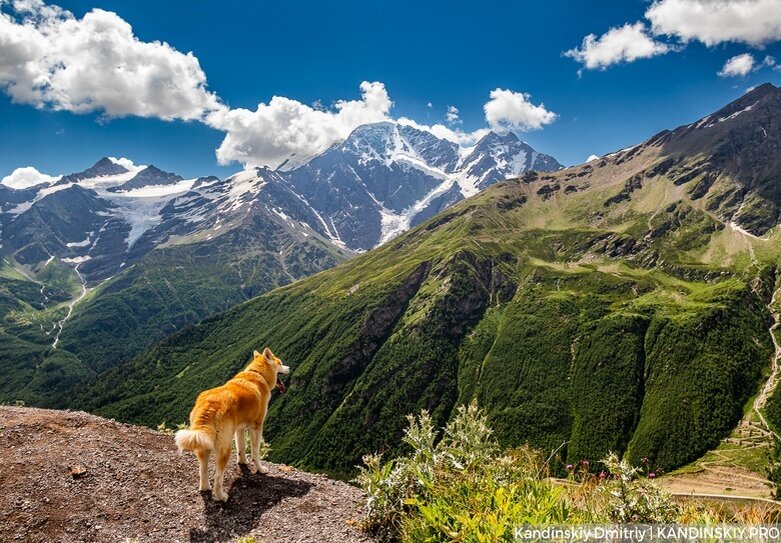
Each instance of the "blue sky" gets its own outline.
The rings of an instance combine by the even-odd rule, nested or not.
[[[57,2],[78,20],[95,8],[115,12],[142,42],[164,41],[179,52],[193,52],[208,82],[208,88],[226,108],[252,110],[276,96],[329,106],[339,100],[359,100],[362,81],[381,82],[393,103],[389,116],[411,118],[421,124],[443,123],[448,106],[456,106],[461,123],[449,126],[467,133],[488,126],[483,108],[494,88],[529,94],[528,101],[556,114],[556,119],[537,130],[518,131],[521,138],[568,166],[637,142],[655,133],[701,117],[743,94],[748,87],[768,81],[781,86],[781,71],[762,59],[781,56],[778,37],[695,38],[678,35],[655,36],[674,51],[591,69],[562,52],[580,47],[585,36],[643,20],[650,3],[645,1],[469,2],[376,1],[372,2],[200,2],[169,0],[120,2],[95,0]],[[0,93],[0,178],[25,165],[52,175],[82,170],[103,155],[129,157],[137,163],[152,164],[188,177],[213,174],[223,176],[241,169],[239,161],[220,165],[214,153],[230,128],[217,129],[199,120],[169,120],[133,115],[109,119],[101,108],[85,113],[55,110],[57,105],[16,103],[6,93]],[[755,58],[754,72],[730,77],[718,76],[728,59],[747,53]]]

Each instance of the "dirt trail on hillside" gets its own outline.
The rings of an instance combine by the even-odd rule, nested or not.
[[[84,413],[0,406],[0,518],[0,542],[121,542],[127,539],[142,542],[229,542],[243,536],[254,536],[258,542],[368,542],[373,541],[354,526],[361,514],[362,491],[345,483],[279,465],[264,463],[270,473],[263,475],[240,470],[233,457],[226,471],[225,484],[230,500],[220,505],[197,491],[197,461],[192,454],[179,455],[171,436],[140,427],[118,423]]]
[[[660,486],[669,492],[680,495],[712,495],[716,496],[727,495],[766,499],[770,497],[770,492],[766,481],[753,472],[737,467],[708,467],[699,472],[679,474],[658,479]]]
[[[769,330],[774,350],[771,366],[771,373],[760,393],[753,404],[753,408],[766,430],[778,439],[780,438],[772,429],[765,419],[761,411],[765,406],[770,395],[774,391],[777,384],[779,369],[779,359],[781,359],[781,347],[776,337],[775,332],[781,324],[781,314],[775,308],[777,297],[781,291],[781,288],[775,290],[769,303],[768,308],[773,317],[773,323]]]

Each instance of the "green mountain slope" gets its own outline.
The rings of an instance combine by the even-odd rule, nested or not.
[[[131,268],[100,287],[91,298],[78,305],[62,334],[62,348],[72,352],[97,372],[103,371],[120,360],[137,354],[156,341],[211,314],[224,310],[269,290],[335,265],[346,258],[346,253],[320,239],[300,239],[273,220],[256,217],[250,226],[234,229],[214,239],[168,246],[152,251]]]
[[[54,261],[43,268],[39,275],[41,279],[37,282],[23,275],[5,258],[0,263],[0,316],[0,368],[3,378],[0,382],[0,396],[6,402],[19,400],[34,401],[41,399],[38,395],[23,393],[24,390],[36,389],[41,386],[48,387],[51,394],[60,394],[74,382],[70,379],[87,379],[89,374],[78,360],[74,360],[62,351],[57,352],[51,349],[55,324],[66,315],[68,301],[77,294],[78,287],[69,267]]]
[[[0,371],[5,376],[0,388],[0,403],[23,401],[28,404],[51,407],[66,406],[72,389],[101,372],[143,351],[155,342],[211,314],[225,310],[254,296],[334,265],[346,259],[349,254],[317,236],[304,236],[275,215],[259,212],[249,214],[247,219],[212,239],[201,239],[191,236],[173,240],[149,252],[124,271],[82,296],[82,278],[69,266],[55,259],[33,271],[35,278],[23,276],[8,258],[4,260],[6,278],[0,273],[0,333],[3,340],[0,355]],[[69,316],[69,306],[78,300]]]
[[[646,456],[665,470],[685,464],[716,445],[739,422],[746,404],[768,377],[772,350],[769,303],[775,290],[781,233],[767,227],[778,222],[780,168],[781,91],[766,84],[714,115],[593,162],[554,173],[531,173],[495,186],[455,206],[386,245],[328,271],[266,294],[181,332],[104,375],[70,404],[120,419],[149,424],[184,422],[197,392],[222,382],[245,363],[253,349],[267,344],[293,368],[287,395],[273,400],[266,432],[275,459],[346,475],[367,451],[394,451],[408,413],[428,408],[437,424],[445,423],[456,406],[477,398],[503,446],[527,442],[550,451],[561,446],[566,459],[599,459],[612,449],[636,462]]]

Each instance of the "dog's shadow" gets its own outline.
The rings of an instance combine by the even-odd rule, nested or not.
[[[227,540],[244,535],[252,530],[266,511],[287,497],[300,497],[307,493],[313,485],[307,482],[283,477],[257,473],[252,475],[247,465],[240,465],[242,476],[235,479],[228,490],[228,501],[224,503],[212,500],[211,491],[202,492],[206,529],[194,528],[190,530],[190,543],[202,543]]]

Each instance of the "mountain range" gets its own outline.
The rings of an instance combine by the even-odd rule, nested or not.
[[[501,179],[535,168],[556,170],[562,167],[551,157],[537,153],[511,133],[487,135],[473,147],[465,149],[422,130],[393,123],[379,123],[358,127],[345,141],[308,160],[288,161],[276,170],[253,167],[223,180],[213,177],[190,179],[151,166],[136,166],[129,161],[104,157],[87,170],[67,175],[52,183],[16,190],[0,184],[0,294],[6,344],[0,360],[9,379],[0,388],[0,401],[22,400],[44,405],[61,400],[62,391],[135,355],[166,335],[264,292],[332,266],[388,240],[444,208]]]
[[[504,447],[526,443],[561,455],[562,461],[597,460],[613,450],[638,465],[643,457],[665,471],[699,458],[733,430],[748,409],[766,410],[759,389],[773,390],[776,379],[774,324],[779,319],[779,207],[781,200],[781,90],[768,84],[758,87],[714,114],[579,166],[548,172],[531,171],[495,184],[437,214],[377,248],[333,268],[272,291],[172,335],[143,354],[120,364],[84,388],[69,404],[123,420],[151,425],[183,422],[198,391],[220,383],[239,369],[259,345],[269,345],[292,369],[286,394],[273,400],[265,432],[274,458],[347,477],[366,452],[397,453],[407,414],[428,409],[436,425],[444,424],[458,406],[476,399]],[[440,171],[465,172],[453,156],[436,151]],[[766,409],[771,424],[781,425],[781,400],[772,394]],[[410,206],[401,194],[397,209]]]
[[[428,409],[435,424],[444,424],[459,405],[475,400],[485,410],[502,446],[525,444],[560,453],[563,462],[600,459],[613,450],[637,464],[644,457],[663,471],[687,464],[716,446],[752,409],[767,416],[765,431],[781,426],[781,397],[772,393],[777,379],[781,240],[781,90],[767,83],[698,121],[658,133],[641,143],[568,169],[531,151],[514,136],[489,134],[471,150],[460,149],[407,126],[385,123],[362,127],[318,157],[289,161],[275,171],[255,167],[227,179],[184,180],[154,169],[134,183],[141,170],[107,158],[92,171],[63,178],[52,185],[12,192],[3,208],[3,340],[0,355],[8,378],[2,398],[84,409],[122,420],[150,425],[182,423],[197,393],[234,375],[258,346],[269,346],[292,368],[287,394],[273,400],[266,432],[275,459],[347,477],[368,451],[396,452],[409,413]]]
[[[283,163],[281,174],[323,219],[324,233],[335,242],[354,250],[368,250],[394,237],[451,205],[501,180],[531,170],[552,171],[563,168],[553,157],[538,153],[511,132],[501,135],[491,131],[473,147],[463,148],[452,142],[438,138],[431,133],[395,123],[385,122],[359,127],[343,142],[301,166],[290,169],[290,163]]]

